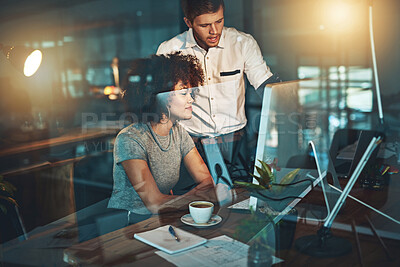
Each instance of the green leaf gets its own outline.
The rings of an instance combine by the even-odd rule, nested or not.
[[[261,168],[257,166],[255,166],[256,169],[261,178],[265,179],[263,178],[265,177],[269,177],[268,173]]]
[[[259,177],[253,174],[249,173],[252,177],[256,179],[259,184],[263,183],[262,182],[262,179]]]
[[[283,177],[280,183],[280,185],[290,184],[294,179],[300,170],[298,167],[297,169],[293,170],[287,174]],[[272,191],[276,193],[281,193],[285,186],[281,186],[277,185],[278,186],[274,186]]]
[[[267,172],[269,177],[272,177],[273,175],[272,170],[271,172],[271,167],[263,161],[259,160],[259,161],[261,164],[263,169]]]
[[[0,175],[0,197],[5,200],[14,204],[15,205],[17,205],[16,201],[12,198],[10,198],[14,196],[14,192],[17,190],[16,187],[9,182],[4,180],[3,176]]]
[[[0,184],[0,191],[2,191],[8,193],[10,195],[14,195],[14,191],[16,191],[16,189],[11,183],[4,181],[1,183]]]
[[[7,181],[3,181],[3,183],[5,187],[10,189],[12,191],[17,191],[16,187],[14,185]]]
[[[257,171],[259,172],[262,180],[263,181],[259,184],[265,185],[269,185],[271,182],[271,177],[268,172],[267,172],[256,166]]]
[[[300,170],[299,168],[298,168],[294,170],[285,175],[282,179],[280,183],[281,184],[287,184],[291,183]]]

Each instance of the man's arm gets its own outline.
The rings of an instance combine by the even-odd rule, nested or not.
[[[270,69],[265,62],[260,49],[255,39],[251,35],[245,34],[246,37],[243,43],[243,51],[242,51],[244,59],[245,64],[244,69],[246,76],[250,83],[256,90],[262,86],[263,89],[262,84],[269,80],[273,74]]]
[[[283,81],[280,78],[278,73],[275,73],[261,84],[257,89],[256,87],[256,94],[262,99],[263,99],[264,91],[266,85],[269,84],[278,83]]]

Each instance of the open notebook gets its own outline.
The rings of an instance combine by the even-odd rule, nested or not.
[[[133,237],[145,243],[154,247],[170,254],[174,254],[203,244],[207,242],[207,239],[201,237],[185,231],[178,228],[174,228],[175,231],[181,242],[177,242],[173,236],[169,233],[169,229],[170,225],[166,225],[149,231],[135,234]]]

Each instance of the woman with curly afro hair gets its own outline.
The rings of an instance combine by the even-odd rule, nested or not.
[[[166,207],[178,197],[181,200],[214,187],[212,178],[204,162],[198,152],[189,134],[176,121],[190,119],[192,115],[192,106],[195,88],[203,84],[204,76],[199,61],[193,56],[175,53],[167,55],[155,55],[147,59],[142,59],[134,61],[128,75],[124,96],[129,111],[134,112],[137,118],[136,122],[121,130],[116,139],[114,147],[114,187],[108,207],[118,209],[127,210],[130,223],[134,223],[144,219]],[[192,190],[182,196],[173,195],[171,190],[179,179],[180,168],[182,161],[198,185]]]

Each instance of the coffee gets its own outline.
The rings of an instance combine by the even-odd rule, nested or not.
[[[208,222],[212,215],[213,210],[214,208],[214,204],[210,202],[206,201],[196,201],[189,204],[189,212],[195,223],[201,223],[203,224]]]
[[[191,204],[192,207],[199,208],[209,208],[213,206],[212,204],[204,203],[195,203]]]

